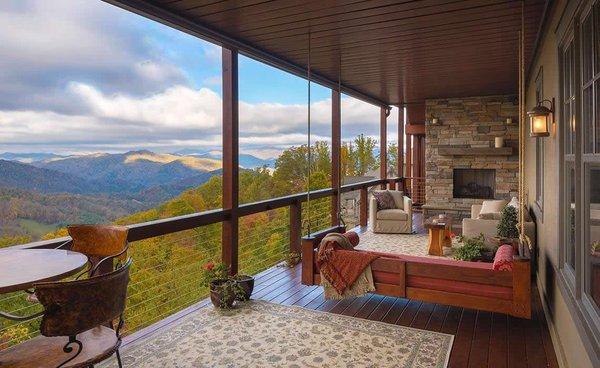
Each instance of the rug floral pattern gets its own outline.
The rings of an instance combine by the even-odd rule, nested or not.
[[[444,256],[433,256],[428,254],[428,234],[387,234],[373,233],[369,228],[366,232],[359,234],[360,238],[360,244],[355,248],[360,249],[395,254],[402,254],[416,256],[421,256],[435,258],[452,258],[452,247],[444,247]]]
[[[132,346],[123,348],[121,353],[125,367],[343,367],[445,367],[454,340],[452,335],[415,329],[389,324],[260,301],[251,301],[231,311],[219,311],[211,307],[203,308],[160,330]],[[101,367],[114,366],[114,359]]]

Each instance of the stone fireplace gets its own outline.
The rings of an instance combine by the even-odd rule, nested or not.
[[[426,124],[425,152],[426,160],[426,182],[425,186],[426,198],[424,208],[435,213],[453,209],[468,215],[471,205],[481,203],[485,198],[507,199],[518,194],[518,104],[515,96],[487,96],[451,99],[426,100],[426,116],[429,120],[433,117],[437,118],[438,125]],[[504,137],[507,148],[498,150],[494,148],[494,137]],[[514,123],[507,124],[507,118],[511,118]]]

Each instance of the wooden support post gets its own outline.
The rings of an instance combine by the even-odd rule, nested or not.
[[[360,189],[360,210],[359,220],[360,226],[367,226],[368,212],[368,188],[364,187]]]
[[[332,187],[336,192],[331,198],[331,223],[333,227],[339,225],[339,220],[338,215],[340,210],[339,205],[339,197],[341,193],[337,192],[341,185],[341,92],[332,89],[332,138],[331,175]]]
[[[222,223],[222,261],[229,266],[231,274],[236,274],[238,270],[238,241],[239,171],[239,130],[238,91],[238,51],[222,47],[222,63],[223,125],[222,129],[223,143],[222,203],[223,209],[230,209],[231,216]]]
[[[413,177],[418,177],[420,176],[421,158],[420,151],[421,153],[421,143],[420,136],[414,136],[413,141],[414,145],[413,146],[413,153],[412,157],[413,161]],[[413,185],[413,186],[417,186],[417,185],[416,181]]]
[[[290,252],[294,252],[299,254],[301,251],[301,231],[302,233],[301,224],[301,202],[296,200],[290,207]]]
[[[380,107],[380,179],[387,179],[387,109],[384,107]],[[385,183],[381,185],[382,189],[386,189],[386,185]]]
[[[405,177],[404,170],[404,126],[405,122],[404,115],[404,107],[399,107],[398,126],[398,142],[397,174],[398,177]]]
[[[412,174],[412,136],[407,134],[406,139],[406,175],[409,179],[405,182],[405,189],[409,194],[411,190],[411,179],[413,175]]]

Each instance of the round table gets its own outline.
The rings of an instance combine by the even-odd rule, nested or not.
[[[81,253],[66,250],[44,249],[6,249],[0,251],[0,294],[29,289],[36,283],[46,281],[53,281],[62,279],[78,272],[84,268],[88,261],[88,257]]]

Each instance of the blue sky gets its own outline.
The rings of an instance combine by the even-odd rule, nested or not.
[[[116,152],[137,149],[148,149],[164,152],[193,148],[200,152],[220,149],[221,126],[221,49],[217,46],[100,1],[36,0],[5,0],[0,3],[0,58],[0,96],[0,151],[32,152],[82,153],[103,151]],[[240,56],[240,151],[264,157],[273,157],[287,147],[304,143],[306,139],[307,81],[246,57]],[[346,96],[342,102],[343,138],[347,140],[360,133],[378,137],[378,108]],[[313,84],[311,105],[313,140],[328,140],[330,133],[330,89]],[[394,132],[398,113],[393,113],[389,130]]]

